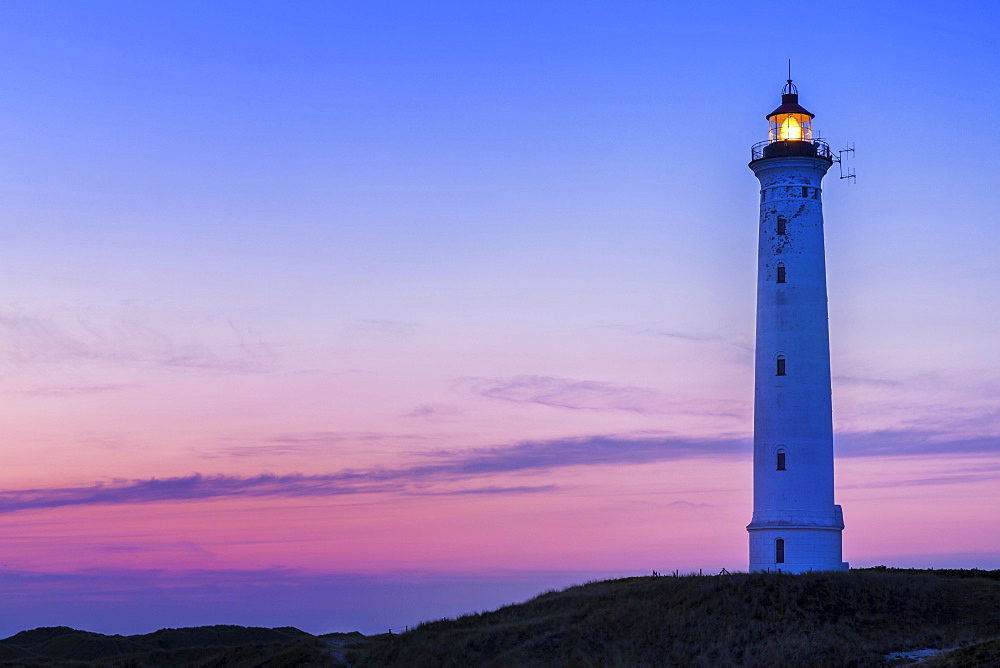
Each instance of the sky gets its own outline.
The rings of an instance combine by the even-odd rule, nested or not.
[[[108,633],[143,633],[163,627],[226,623],[370,633],[490,608],[586,580],[652,572],[746,570],[751,499],[751,444],[758,184],[746,164],[780,98],[788,61],[815,128],[836,150],[852,146],[856,183],[827,175],[824,194],[832,347],[837,496],[845,514],[844,558],[854,566],[999,568],[1000,436],[998,141],[1000,27],[993,3],[821,2],[785,10],[754,3],[429,1],[165,2],[14,0],[0,3],[0,587],[0,636],[39,626],[65,625]]]

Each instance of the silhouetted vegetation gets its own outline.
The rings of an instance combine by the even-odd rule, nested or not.
[[[375,637],[347,658],[358,666],[708,666],[884,666],[889,652],[965,646],[1000,635],[1000,571],[914,571],[881,567],[844,573],[780,574],[737,574],[720,576],[646,577],[596,582],[542,595],[527,602],[455,619],[425,623],[402,635]],[[988,652],[996,659],[996,643],[982,643],[974,663],[935,663],[939,666],[991,665]]]
[[[109,666],[124,668],[162,666],[234,667],[271,666],[325,667],[346,665],[339,656],[341,647],[365,640],[361,633],[339,634],[317,637],[291,627],[272,629],[235,626],[211,626],[179,629],[164,629],[150,634],[127,636],[111,636],[63,627],[42,628],[18,633],[0,642],[0,666],[60,666],[64,667]]]

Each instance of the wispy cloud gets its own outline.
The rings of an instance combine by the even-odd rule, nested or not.
[[[342,444],[349,443],[355,446],[362,444],[385,446],[404,445],[411,448],[414,444],[428,441],[431,437],[421,434],[409,434],[373,432],[343,432],[322,431],[318,432],[289,433],[273,435],[262,442],[247,443],[242,441],[207,450],[202,450],[198,453],[200,457],[210,459],[236,457],[269,457],[285,455],[313,454],[331,451]]]
[[[636,386],[620,385],[602,381],[580,380],[549,376],[521,375],[517,376],[489,378],[473,377],[459,378],[454,386],[482,397],[514,403],[533,404],[562,409],[600,411],[626,411],[646,415],[661,414],[688,415],[735,420],[748,419],[749,406],[746,402],[699,396],[671,396],[655,390]]]
[[[994,480],[1000,478],[1000,465],[978,465],[974,467],[961,467],[936,475],[900,479],[894,478],[885,480],[867,481],[861,484],[843,485],[845,489],[897,488],[915,486],[930,486],[960,484],[965,485]]]
[[[224,342],[211,345],[202,342],[188,332],[181,335],[171,334],[153,324],[153,319],[133,304],[127,303],[105,313],[66,313],[55,315],[27,313],[8,309],[0,313],[0,360],[13,365],[61,362],[72,360],[113,363],[147,364],[171,368],[188,368],[232,372],[257,372],[271,369],[275,360],[274,352],[256,333],[229,320],[217,320],[198,323],[199,329],[210,329]]]
[[[213,498],[281,496],[285,497],[326,496],[363,493],[367,491],[388,491],[403,486],[376,474],[343,472],[337,474],[308,476],[299,474],[281,475],[264,474],[251,477],[223,475],[208,476],[196,475],[160,479],[117,481],[80,487],[17,490],[0,493],[0,513],[24,510],[73,506],[140,503],[171,501],[200,500]]]
[[[138,384],[106,384],[100,385],[57,386],[7,391],[2,394],[10,395],[36,397],[62,397],[95,394],[99,394],[143,387]]]
[[[567,467],[635,464],[748,453],[750,443],[743,439],[703,441],[668,438],[634,438],[590,437],[586,438],[526,442],[510,446],[424,453],[424,463],[393,469],[346,470],[318,475],[289,474],[285,475],[264,474],[248,477],[229,475],[196,475],[159,479],[114,481],[79,487],[24,489],[0,492],[0,513],[59,507],[166,502],[226,498],[295,497],[321,497],[392,492],[414,494],[446,493],[455,494],[498,494],[548,492],[547,486],[491,486],[460,490],[437,489],[429,486],[505,474],[543,472]]]
[[[59,507],[168,502],[211,499],[277,497],[329,497],[364,494],[453,495],[543,493],[556,489],[550,485],[498,485],[489,479],[494,476],[539,474],[567,468],[632,465],[706,458],[746,458],[752,449],[750,438],[690,439],[655,433],[626,436],[598,436],[523,442],[511,445],[461,450],[436,450],[421,452],[415,464],[393,468],[347,469],[324,474],[196,475],[158,479],[122,480],[77,487],[23,489],[0,492],[0,513]],[[917,432],[872,432],[841,435],[838,439],[839,455],[849,457],[963,455],[995,455],[1000,445],[995,437],[946,441],[942,435]],[[977,466],[904,482],[895,481],[893,485],[929,485],[979,481],[1000,478],[1000,467]],[[348,434],[287,435],[285,445],[277,443],[262,447],[314,447],[315,443],[349,438]],[[478,479],[484,484],[455,488],[451,486]]]
[[[834,437],[838,456],[857,457],[898,456],[925,456],[947,454],[953,455],[1000,454],[1000,437],[991,435],[973,437],[957,436],[952,432],[921,429],[901,429],[864,432],[839,433]]]
[[[521,375],[504,378],[461,378],[458,384],[466,386],[472,393],[489,398],[518,403],[533,403],[547,406],[579,410],[619,410],[643,413],[654,413],[662,409],[665,399],[658,393],[642,387],[616,385],[611,383],[546,376]]]
[[[679,500],[667,504],[667,507],[689,510],[700,510],[714,507],[714,504],[700,503],[696,503]]]
[[[404,417],[417,418],[429,420],[444,419],[454,417],[460,413],[460,409],[456,406],[449,404],[423,404],[415,407],[412,411],[404,415]]]
[[[460,475],[474,475],[556,469],[575,466],[593,466],[623,464],[639,464],[663,461],[673,461],[699,457],[744,454],[750,451],[749,439],[696,440],[663,436],[638,438],[598,436],[587,438],[524,442],[518,445],[476,449],[460,453],[452,452],[430,453],[447,461],[440,466],[450,472]]]
[[[414,495],[429,496],[495,495],[542,493],[551,492],[556,490],[559,486],[554,485],[520,486],[512,486],[506,487],[494,486],[444,491],[428,491],[410,492]]]
[[[721,341],[721,337],[666,329],[655,327],[640,327],[632,330],[632,334],[641,335],[654,336],[700,342],[715,341]]]
[[[194,542],[188,541],[163,541],[137,542],[123,543],[96,544],[88,546],[89,550],[111,554],[126,554],[161,553],[165,552],[194,554],[205,557],[214,558],[215,554]]]
[[[645,324],[629,325],[619,325],[613,326],[617,329],[623,330],[635,336],[648,336],[672,339],[697,343],[722,344],[735,347],[742,352],[753,352],[753,347],[749,342],[734,340],[730,337],[700,332],[695,332],[679,329],[670,323],[659,322]]]

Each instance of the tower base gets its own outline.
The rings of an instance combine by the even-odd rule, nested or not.
[[[837,528],[771,527],[749,528],[750,550],[749,571],[754,572],[804,573],[814,571],[845,571],[849,569],[849,563],[842,561],[842,529]]]

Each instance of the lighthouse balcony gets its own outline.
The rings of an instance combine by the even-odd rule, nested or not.
[[[828,144],[820,138],[813,140],[766,140],[753,145],[751,162],[761,159],[776,157],[813,157],[833,161],[833,154]]]

